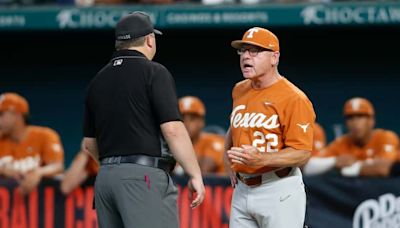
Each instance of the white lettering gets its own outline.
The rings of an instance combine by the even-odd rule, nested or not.
[[[374,199],[369,199],[361,203],[357,208],[354,215],[353,220],[353,228],[396,228],[400,227],[400,197],[396,198],[396,196],[390,193],[386,193],[388,194],[381,195],[378,200]]]
[[[384,217],[386,217],[394,213],[395,212],[396,202],[396,197],[392,194],[386,194],[379,197],[379,202],[381,215],[379,216]]]
[[[247,38],[253,38],[253,35],[254,33],[260,31],[256,28],[252,28],[248,30],[249,34],[248,32]]]
[[[340,7],[328,7],[320,5],[310,6],[306,7],[302,10],[301,15],[303,18],[304,24],[308,25],[311,24],[349,24],[353,23],[360,24],[371,23],[369,24],[377,23],[381,23],[385,24],[390,23],[396,23],[400,21],[400,8],[396,7],[371,6],[365,7],[361,6],[355,7],[350,7],[346,6]]]
[[[94,27],[98,28],[107,27],[114,27],[122,16],[129,14],[129,12],[127,11],[82,11],[75,9],[71,10],[63,10],[57,15],[57,19],[59,22],[59,28],[87,28]]]
[[[360,227],[366,228],[370,228],[368,224],[375,220],[379,217],[379,206],[376,200],[371,199],[365,201],[359,206],[357,208],[354,216],[353,223],[353,228],[362,228]]]
[[[389,10],[388,10],[391,20],[391,21],[396,22],[400,22],[400,8],[389,8]]]
[[[378,11],[376,18],[376,21],[379,22],[384,23],[388,23],[389,21],[389,16],[387,11],[385,10],[387,9],[382,8],[381,7]]]
[[[278,122],[278,115],[274,114],[268,118],[265,114],[261,113],[240,113],[239,111],[243,110],[247,107],[244,105],[239,105],[233,109],[231,116],[231,123],[234,128],[244,127],[245,128],[257,128],[274,129],[280,126]]]

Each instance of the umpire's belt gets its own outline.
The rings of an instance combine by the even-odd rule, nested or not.
[[[130,155],[126,156],[117,156],[109,157],[101,159],[100,164],[102,165],[106,165],[124,163],[130,163],[151,167],[158,168],[163,170],[167,172],[171,172],[174,169],[175,165],[175,161],[171,159],[169,159],[158,157],[154,157],[143,155]]]

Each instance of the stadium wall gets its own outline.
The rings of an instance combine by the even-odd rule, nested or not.
[[[400,66],[398,62],[400,49],[400,27],[393,25],[370,26],[291,27],[272,26],[271,30],[277,34],[281,43],[280,73],[304,90],[313,102],[317,115],[317,119],[324,127],[330,140],[334,137],[334,126],[342,124],[342,106],[345,100],[354,96],[366,97],[374,103],[377,115],[377,126],[394,130],[400,134],[400,107],[398,103],[400,84]],[[104,30],[52,31],[0,31],[0,92],[15,91],[27,97],[31,106],[31,120],[33,124],[50,126],[60,133],[66,152],[67,165],[79,148],[82,131],[83,101],[86,87],[90,80],[103,65],[107,63],[113,51],[113,31],[109,29]],[[227,128],[231,104],[230,93],[235,83],[241,80],[241,76],[237,54],[230,46],[230,41],[240,38],[247,27],[238,26],[226,28],[183,28],[163,30],[164,35],[158,38],[158,52],[155,60],[165,65],[174,75],[179,96],[191,94],[203,99],[207,107],[207,123]]]

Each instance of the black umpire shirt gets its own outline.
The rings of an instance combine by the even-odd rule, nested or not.
[[[142,154],[160,158],[166,151],[165,144],[162,139],[160,125],[165,122],[181,120],[178,105],[174,80],[168,70],[162,65],[147,59],[142,53],[132,50],[121,50],[115,52],[111,60],[96,76],[91,82],[88,89],[85,107],[84,126],[84,136],[97,139],[100,159],[112,156],[118,156]]]

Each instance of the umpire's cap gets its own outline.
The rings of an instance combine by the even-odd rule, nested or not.
[[[278,51],[280,50],[279,45],[279,41],[275,34],[268,30],[260,27],[255,27],[248,29],[245,33],[242,38],[242,40],[236,40],[231,42],[231,46],[234,48],[239,49],[241,48],[243,44],[248,44],[257,46],[273,51]]]
[[[116,40],[121,41],[125,41],[145,36],[153,32],[160,35],[163,34],[158,30],[154,29],[153,25],[148,14],[138,11],[132,13],[121,18],[117,24],[115,30],[115,34]]]
[[[350,99],[345,103],[343,113],[346,118],[346,116],[359,115],[363,115],[374,116],[375,112],[374,113],[374,108],[371,102],[364,98],[356,97]]]
[[[5,93],[0,95],[0,112],[7,111],[12,111],[23,114],[28,114],[29,112],[29,105],[26,99],[18,94],[14,93]]]

